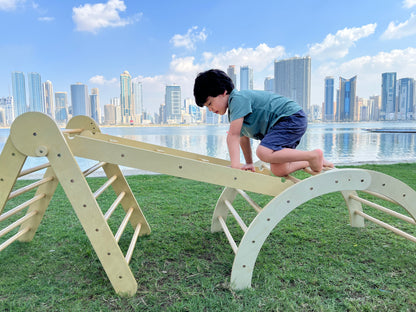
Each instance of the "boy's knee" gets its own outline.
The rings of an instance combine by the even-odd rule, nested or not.
[[[263,146],[259,145],[256,150],[256,154],[258,158],[262,161],[266,162],[270,162],[269,159],[270,152],[271,150]]]
[[[291,173],[289,170],[288,166],[285,164],[272,164],[271,163],[270,168],[273,174],[279,177],[284,177],[290,174]]]

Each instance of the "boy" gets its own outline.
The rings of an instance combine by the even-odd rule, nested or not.
[[[237,168],[254,171],[250,141],[250,138],[261,140],[256,152],[259,159],[270,164],[271,170],[276,176],[282,177],[309,166],[313,172],[320,172],[323,167],[333,167],[333,164],[325,160],[321,150],[303,151],[295,149],[307,129],[307,118],[302,109],[297,103],[279,95],[264,91],[245,90],[239,91],[235,89],[232,81],[222,70],[212,69],[201,73],[196,77],[194,87],[194,94],[197,105],[201,107],[205,106],[212,112],[223,115],[228,111],[230,126],[227,137],[227,142],[232,168]],[[240,160],[240,145],[247,164],[241,166]]]

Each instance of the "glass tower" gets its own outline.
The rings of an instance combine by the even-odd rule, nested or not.
[[[397,116],[399,120],[406,120],[413,119],[414,117],[413,107],[415,103],[415,80],[412,78],[403,78],[398,81],[399,94],[398,99],[398,116]]]
[[[240,90],[253,90],[253,69],[247,66],[244,66],[240,67]]]
[[[23,72],[12,72],[12,87],[13,91],[14,111],[14,116],[15,118],[24,113],[28,111],[28,108],[26,102],[25,76]]]
[[[67,92],[56,92],[55,95],[55,103],[56,107],[55,114],[55,120],[58,122],[62,123],[66,123],[68,120],[68,107]]]
[[[235,67],[235,65],[229,65],[228,69],[227,70],[227,74],[231,79],[233,82],[235,88],[237,88],[237,77]]]
[[[137,115],[141,115],[143,112],[143,100],[142,83],[140,82],[133,82],[132,85],[132,91],[134,102],[134,114]]]
[[[274,68],[275,90],[276,93],[284,96],[297,102],[307,114],[309,114],[310,104],[311,76],[311,57],[307,56],[308,57],[294,57],[289,59],[277,61],[274,62]]]
[[[334,78],[332,77],[326,77],[325,80],[325,90],[324,105],[324,109],[323,120],[326,121],[334,121]]]
[[[165,100],[166,120],[170,120],[174,123],[180,123],[181,121],[181,90],[180,86],[170,85],[172,86],[166,86],[165,96]]]
[[[128,71],[124,71],[120,76],[120,96],[121,114],[124,122],[129,122],[131,118],[134,114],[134,110],[132,100],[132,89],[131,76]]]
[[[353,121],[357,120],[356,115],[355,99],[356,97],[356,84],[357,76],[347,79],[340,77],[339,100],[337,104],[337,121]]]
[[[381,96],[382,102],[380,112],[380,120],[392,120],[396,119],[395,113],[396,111],[396,78],[397,74],[394,72],[389,72],[387,73],[382,73],[382,85]]]
[[[39,73],[31,72],[32,73],[28,73],[28,78],[27,76],[28,81],[29,97],[29,111],[43,112],[44,113],[45,111],[42,98],[42,92],[41,77]]]
[[[91,113],[88,92],[88,87],[85,85],[81,83],[71,84],[71,97],[72,111],[72,115],[75,116],[80,115],[91,116]]]
[[[55,111],[53,93],[53,89],[52,82],[48,80],[44,83],[42,83],[43,102],[44,104],[44,112],[53,118],[55,118]]]

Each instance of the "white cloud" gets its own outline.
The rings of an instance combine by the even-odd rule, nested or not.
[[[416,34],[416,15],[412,13],[411,14],[410,18],[406,21],[405,22],[396,24],[395,22],[390,22],[386,31],[382,34],[381,38],[384,39],[398,39]]]
[[[76,30],[90,32],[96,34],[101,28],[112,27],[121,27],[135,22],[141,18],[141,13],[129,18],[121,18],[119,13],[126,11],[126,6],[122,0],[108,0],[107,3],[87,4],[76,7],[73,8],[73,20],[76,26]]]
[[[107,80],[101,75],[97,75],[89,79],[89,83],[96,85],[117,85],[118,81],[118,79],[117,78],[113,78],[109,80]]]
[[[377,26],[375,22],[374,24],[365,25],[361,27],[345,28],[341,30],[337,31],[336,35],[328,34],[322,43],[317,43],[310,46],[309,51],[309,55],[314,58],[318,59],[338,59],[343,57],[347,55],[351,47],[355,45],[355,42],[361,39],[369,36],[374,33]]]
[[[411,8],[416,5],[416,0],[404,0],[403,3],[403,7],[407,8]]]
[[[183,47],[189,50],[194,50],[195,48],[195,44],[198,42],[202,41],[202,42],[206,40],[207,36],[205,27],[199,33],[198,30],[198,26],[194,26],[189,29],[185,35],[176,34],[172,37],[170,41],[174,46],[175,47]]]
[[[0,0],[0,10],[7,11],[11,11],[15,10],[18,6],[18,5],[23,3],[26,1],[24,0]]]

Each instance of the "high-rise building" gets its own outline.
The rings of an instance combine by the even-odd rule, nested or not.
[[[369,109],[369,120],[376,121],[380,120],[379,119],[380,110],[381,100],[381,96],[379,95],[373,95],[375,96],[370,96]]]
[[[114,125],[116,122],[116,107],[112,104],[107,104],[105,105],[104,106],[104,123]]]
[[[101,109],[100,104],[99,89],[97,88],[92,88],[91,91],[90,99],[91,111],[91,116],[96,122],[100,124],[101,122]]]
[[[55,92],[55,115],[54,117],[57,122],[61,123],[65,123],[69,120],[68,103],[67,92]]]
[[[25,77],[23,72],[12,72],[11,76],[12,76],[13,101],[14,103],[14,118],[15,118],[24,113],[28,111],[28,109],[26,99]]]
[[[253,90],[253,69],[248,66],[244,66],[240,67],[240,90]]]
[[[134,110],[132,98],[132,89],[131,76],[128,71],[124,71],[120,76],[120,96],[121,114],[123,119],[123,123],[129,123],[132,118],[134,114]]]
[[[134,102],[134,115],[142,115],[143,113],[143,97],[142,86],[142,82],[133,81],[132,84],[132,94]]]
[[[397,74],[394,72],[388,72],[386,73],[382,73],[382,83],[381,98],[382,102],[380,112],[380,120],[396,120],[396,78]]]
[[[81,83],[71,84],[71,97],[72,111],[72,115],[75,116],[80,115],[91,116],[91,112],[88,93],[88,87],[85,85]]]
[[[334,77],[326,77],[325,80],[325,90],[324,105],[323,120],[326,121],[334,121],[335,114],[334,113]]]
[[[235,88],[237,88],[237,77],[235,67],[235,65],[229,65],[229,67],[227,69],[227,74],[231,79],[233,82]]]
[[[166,118],[168,123],[180,123],[181,121],[181,90],[180,86],[172,85],[168,86],[166,86],[165,97],[165,106]]]
[[[30,72],[27,77],[28,81],[29,97],[29,111],[44,112],[45,112],[42,97],[42,92],[41,77],[39,73],[31,72]]]
[[[407,120],[414,119],[414,115],[415,93],[415,80],[412,78],[403,78],[398,80],[398,86],[399,90],[398,99],[398,112],[397,119],[402,120]]]
[[[51,81],[47,80],[46,82],[42,83],[42,92],[44,108],[44,112],[50,116],[54,119],[55,119],[55,112],[54,99],[53,86]]]
[[[274,92],[274,78],[270,77],[266,77],[264,81],[264,89],[265,91]]]
[[[310,55],[306,57],[294,57],[289,59],[277,61],[277,59],[274,63],[275,92],[288,98],[293,100],[299,104],[307,114],[309,114],[310,104],[311,76],[311,60]]]
[[[354,77],[347,79],[340,77],[339,82],[340,86],[339,87],[339,101],[337,104],[336,120],[344,122],[347,121],[356,121],[356,86],[357,76]]]
[[[4,97],[0,98],[0,109],[1,107],[4,111],[4,121],[3,121],[5,126],[10,125],[11,125],[14,119],[14,112],[13,97],[9,96],[8,97]]]

